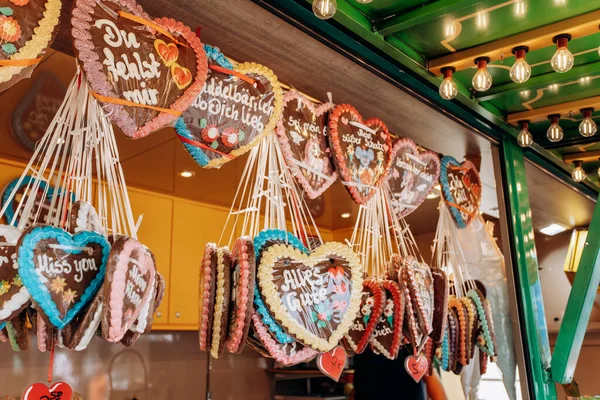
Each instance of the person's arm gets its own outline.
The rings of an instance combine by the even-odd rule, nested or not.
[[[448,400],[444,388],[442,384],[439,376],[436,370],[434,368],[432,375],[424,378],[428,395],[430,399],[435,400]]]

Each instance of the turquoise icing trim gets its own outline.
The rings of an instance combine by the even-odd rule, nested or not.
[[[215,63],[224,68],[233,69],[233,65],[229,59],[216,47],[210,46],[205,44],[204,48],[210,63]],[[184,147],[192,157],[196,163],[202,167],[206,166],[210,161],[208,157],[202,149],[190,144],[182,142]],[[197,140],[191,133],[187,126],[183,117],[179,117],[176,122],[174,127],[178,135],[188,139],[196,141]]]
[[[443,190],[445,199],[450,202],[455,203],[457,202],[452,195],[450,190],[447,176],[447,172],[448,166],[460,166],[461,164],[454,158],[450,156],[445,156],[441,159],[440,176],[440,181],[442,189]],[[449,205],[448,207],[459,228],[463,229],[467,227],[466,223],[462,217],[459,210]]]
[[[476,291],[471,289],[467,292],[467,296],[471,298],[474,302],[476,306],[484,337],[486,344],[485,346],[478,346],[486,353],[491,357],[495,357],[495,353],[494,344],[492,340],[488,322],[482,301],[480,297]]]
[[[308,250],[297,237],[290,233],[279,229],[270,229],[260,232],[254,239],[254,245],[257,264],[258,262],[260,253],[265,246],[267,241],[280,241],[289,244],[303,252],[309,254]],[[263,323],[274,336],[279,343],[284,344],[291,343],[295,341],[274,319],[266,307],[258,289],[258,285],[256,283],[254,293],[254,303],[256,310],[260,317]]]
[[[72,236],[62,229],[46,225],[42,225],[32,229],[21,237],[21,245],[18,250],[19,273],[32,298],[40,307],[51,323],[58,329],[62,329],[93,299],[103,283],[106,271],[106,265],[110,249],[110,245],[104,236],[95,232],[85,231]],[[50,238],[55,239],[62,245],[77,246],[84,246],[89,243],[95,243],[102,246],[102,261],[97,275],[92,281],[78,300],[62,319],[58,308],[52,299],[49,290],[44,284],[42,275],[36,270],[33,251],[39,241]],[[71,250],[70,254],[77,254],[82,250]]]
[[[5,204],[10,203],[6,210],[5,213],[7,223],[10,224],[14,216],[16,211],[11,204],[12,200],[12,194],[19,182],[20,178],[17,178],[10,182],[5,188],[2,195],[1,202],[1,207],[4,207]],[[29,185],[30,182],[35,181],[34,176],[26,175],[23,179],[21,183],[18,187],[19,188]],[[52,197],[56,188],[50,187],[47,192],[47,197]],[[41,190],[46,190],[47,184],[45,181],[40,181],[39,186]],[[71,193],[71,200],[73,203],[76,199],[74,193]],[[14,226],[17,226],[19,221],[17,219]]]
[[[449,344],[448,329],[446,329],[444,336],[444,338],[442,344],[442,356],[441,365],[443,370],[448,371],[449,371]]]
[[[0,330],[4,329],[6,326],[6,322],[2,322],[4,323],[0,323]]]

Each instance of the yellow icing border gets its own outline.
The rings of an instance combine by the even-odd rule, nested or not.
[[[280,118],[283,111],[283,90],[279,82],[277,77],[272,70],[267,67],[260,64],[248,63],[235,64],[234,71],[247,75],[252,73],[264,76],[270,83],[274,97],[273,105],[274,109],[272,114],[261,134],[257,135],[251,142],[237,149],[231,151],[229,154],[234,157],[241,156],[254,147],[269,133],[275,130],[276,125]],[[232,160],[227,157],[219,157],[209,161],[205,168],[212,168],[220,166],[225,163]]]
[[[62,4],[61,0],[48,0],[46,3],[46,11],[43,12],[43,18],[39,21],[39,25],[33,30],[34,34],[32,36],[18,52],[10,56],[10,60],[28,60],[38,58],[43,51],[48,48],[52,40],[53,33],[59,22]],[[7,82],[22,71],[25,67],[2,66],[0,69],[0,83]]]
[[[227,247],[221,247],[217,249],[217,267],[216,282],[217,286],[214,311],[213,322],[212,343],[210,353],[213,358],[219,358],[220,335],[221,329],[221,320],[224,309],[225,283],[224,272],[224,255],[230,251]]]
[[[275,317],[280,321],[286,330],[304,344],[316,350],[323,352],[329,351],[334,348],[350,328],[359,310],[362,295],[363,269],[358,257],[348,246],[337,242],[328,242],[317,248],[309,257],[296,248],[282,244],[273,245],[266,251],[262,253],[257,275],[259,285],[264,299]],[[289,315],[282,302],[273,279],[274,266],[279,258],[292,258],[296,260],[302,260],[305,265],[315,265],[323,258],[328,258],[332,255],[337,255],[348,261],[352,275],[351,279],[352,291],[350,303],[342,321],[328,340],[317,337]]]

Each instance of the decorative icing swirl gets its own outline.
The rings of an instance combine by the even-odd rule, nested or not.
[[[225,273],[224,256],[230,250],[226,247],[221,247],[217,249],[217,265],[216,282],[217,286],[215,299],[215,303],[212,334],[211,355],[214,358],[219,358],[219,350],[221,338],[221,330],[226,328],[222,326],[221,319],[222,319],[225,307]]]

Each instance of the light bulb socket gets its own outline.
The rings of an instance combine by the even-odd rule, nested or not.
[[[512,49],[512,54],[514,54],[516,59],[526,58],[525,57],[525,56],[529,51],[529,47],[527,46],[518,46]]]
[[[554,123],[558,123],[560,119],[561,115],[562,114],[550,114],[552,115],[548,115],[548,119],[554,124]]]
[[[583,163],[581,160],[577,160],[573,161],[575,168],[581,168]]]
[[[567,33],[563,33],[565,34],[560,34],[553,37],[553,42],[556,43],[558,49],[559,48],[568,47],[568,42],[572,39],[572,35]]]
[[[441,71],[445,80],[447,78],[452,78],[453,74],[456,70],[456,68],[451,66],[449,66],[441,68]]]
[[[485,69],[487,65],[491,60],[490,57],[485,56],[483,57],[479,57],[475,58],[474,62],[478,69]]]
[[[528,130],[529,125],[530,121],[528,120],[519,120],[518,123],[521,129],[524,130]]]
[[[580,111],[584,118],[588,118],[591,117],[594,110],[594,108],[589,107],[587,108],[580,109]]]

